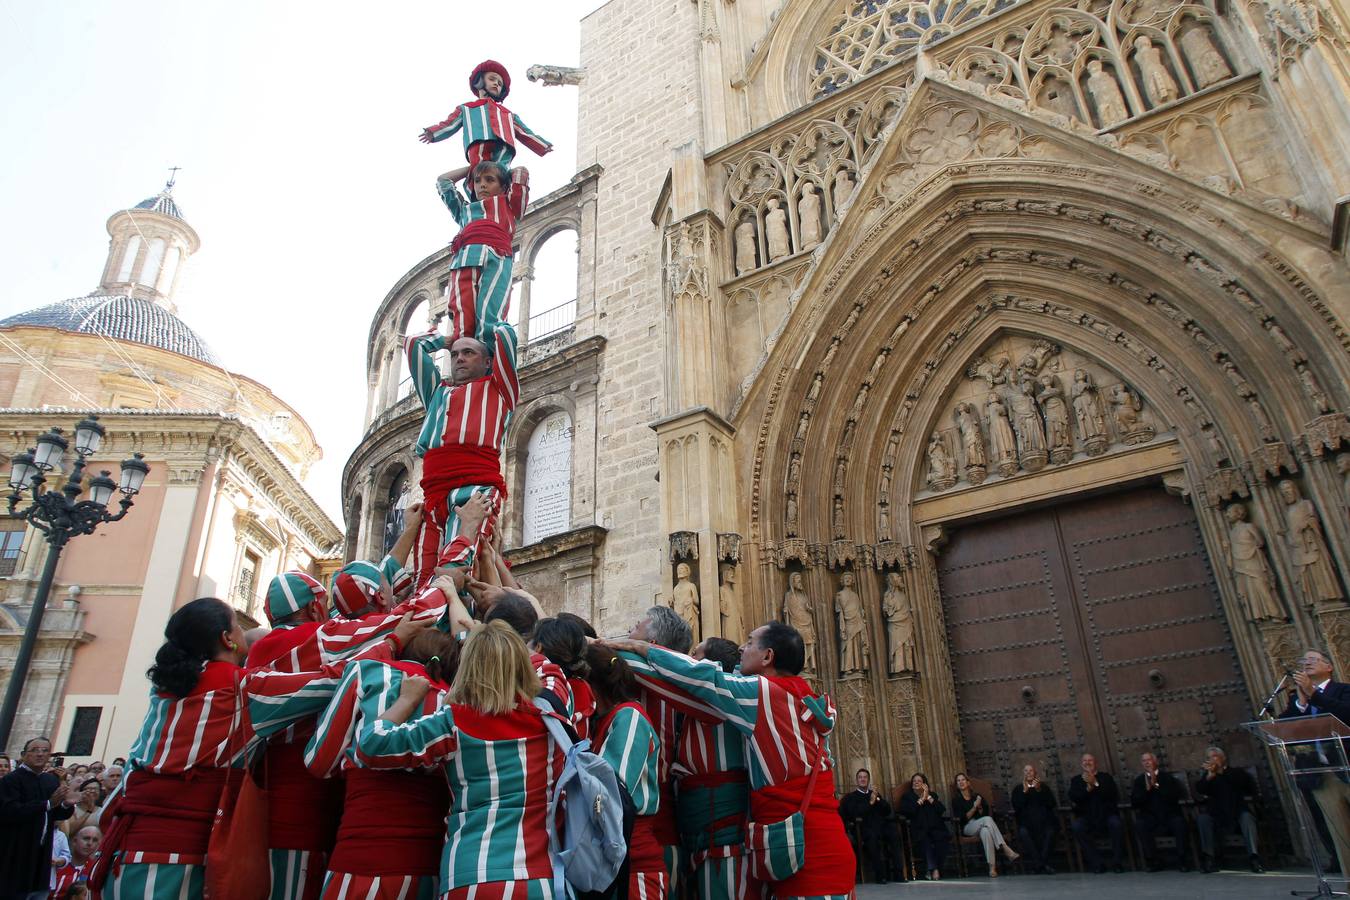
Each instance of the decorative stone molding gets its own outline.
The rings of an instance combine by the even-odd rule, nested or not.
[[[530,66],[526,71],[526,79],[531,82],[536,82],[546,86],[580,85],[584,78],[585,72],[585,67],[571,67],[552,65],[536,64]]]
[[[1233,499],[1245,499],[1250,497],[1250,490],[1241,470],[1230,467],[1224,467],[1213,470],[1205,479],[1205,496],[1208,505],[1216,508],[1224,502]]]
[[[695,560],[699,559],[698,544],[698,533],[693,531],[678,531],[669,534],[669,554],[671,563],[688,560]]]
[[[1334,413],[1319,417],[1308,424],[1299,442],[1306,448],[1308,454],[1314,458],[1321,458],[1326,452],[1335,452],[1350,443],[1350,417],[1343,413]]]
[[[1282,474],[1294,475],[1299,471],[1296,459],[1288,444],[1283,441],[1273,441],[1253,450],[1250,455],[1250,462],[1254,471],[1259,477],[1267,479],[1279,478]]]
[[[717,558],[719,562],[728,563],[738,563],[741,558],[741,535],[728,532],[716,534],[717,548]]]
[[[786,568],[789,563],[795,562],[804,565],[813,565],[805,540],[796,538],[789,538],[778,543],[774,548],[773,557],[779,569]]]

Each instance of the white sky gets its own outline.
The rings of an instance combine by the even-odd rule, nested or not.
[[[522,0],[479,4],[410,0],[368,5],[308,2],[164,2],[72,0],[44,3],[0,2],[0,119],[5,137],[0,178],[0,256],[7,284],[0,292],[0,317],[95,290],[107,252],[106,218],[158,192],[173,165],[182,166],[174,196],[203,243],[184,271],[176,299],[180,316],[209,342],[230,368],[265,384],[305,416],[326,452],[306,485],[340,525],[341,467],[361,438],[366,397],[365,350],[372,315],[397,278],[453,237],[453,223],[434,191],[435,175],[464,163],[461,138],[423,146],[416,135],[469,97],[466,75],[484,57],[503,61],[513,76],[507,105],[557,148],[543,160],[522,148],[516,160],[530,169],[535,198],[564,184],[575,171],[576,88],[531,85],[524,72],[533,63],[577,65],[580,18],[600,5],[600,0]]]

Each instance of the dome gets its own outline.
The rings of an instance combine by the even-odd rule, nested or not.
[[[175,352],[224,369],[222,362],[206,343],[180,319],[166,308],[152,301],[123,295],[96,293],[44,306],[0,321],[0,328],[28,326],[53,328],[64,331],[100,335],[113,339],[134,342]]]
[[[179,208],[169,192],[170,188],[166,186],[165,190],[154,196],[146,199],[136,205],[134,209],[153,211],[185,222]]]

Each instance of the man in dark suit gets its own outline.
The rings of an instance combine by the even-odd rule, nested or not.
[[[1293,673],[1295,689],[1281,718],[1330,714],[1350,724],[1350,684],[1334,681],[1330,655],[1318,649],[1307,649],[1299,661],[1299,670]],[[1350,870],[1346,867],[1350,859],[1350,784],[1333,772],[1297,777],[1300,788],[1310,791],[1320,810],[1333,840],[1342,873]],[[1311,745],[1308,764],[1314,766],[1327,764],[1328,757],[1323,748]]]
[[[1252,871],[1258,873],[1264,871],[1258,855],[1256,819],[1248,806],[1246,797],[1256,795],[1257,787],[1254,778],[1245,770],[1228,768],[1225,752],[1215,746],[1206,749],[1206,757],[1203,767],[1206,774],[1195,786],[1196,795],[1201,802],[1197,820],[1202,856],[1202,871],[1209,873],[1218,870],[1215,834],[1227,834],[1240,829],[1245,842]]]
[[[847,828],[852,832],[852,826],[856,823],[864,857],[874,880],[885,885],[891,877],[904,881],[898,860],[893,858],[898,855],[898,837],[895,833],[891,806],[870,783],[870,771],[864,768],[857,771],[855,778],[856,789],[841,799],[839,810]]]
[[[0,781],[0,900],[29,900],[33,898],[46,898],[49,892],[54,830],[57,822],[69,818],[74,812],[73,788],[63,786],[59,775],[45,771],[52,749],[47,738],[33,738],[24,745],[20,765]]]
[[[1050,859],[1052,846],[1059,829],[1058,809],[1056,799],[1050,788],[1042,781],[1035,765],[1026,763],[1023,770],[1023,781],[1011,790],[1011,801],[1015,812],[1019,839],[1029,868],[1043,874],[1055,874]]]
[[[1095,756],[1086,752],[1080,759],[1081,772],[1070,781],[1069,796],[1073,811],[1071,826],[1083,854],[1085,867],[1099,874],[1107,870],[1095,843],[1095,837],[1108,836],[1111,842],[1113,867],[1116,872],[1124,872],[1124,828],[1119,812],[1119,791],[1110,773],[1098,771]]]
[[[1156,755],[1151,752],[1141,754],[1141,774],[1135,777],[1131,794],[1131,805],[1135,811],[1134,828],[1137,840],[1150,871],[1160,871],[1165,867],[1158,855],[1156,839],[1160,833],[1176,839],[1176,863],[1181,872],[1189,871],[1188,856],[1188,832],[1180,804],[1183,798],[1182,787],[1171,773],[1160,769]]]

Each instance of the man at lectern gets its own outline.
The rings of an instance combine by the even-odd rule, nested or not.
[[[1333,668],[1329,654],[1317,649],[1307,649],[1299,661],[1299,670],[1292,673],[1296,689],[1290,695],[1290,702],[1280,718],[1326,714],[1332,715],[1350,725],[1350,684],[1332,680]],[[1321,810],[1332,837],[1342,872],[1350,872],[1346,865],[1350,862],[1350,783],[1345,782],[1343,774],[1326,773],[1309,777],[1316,782],[1307,785]],[[1330,760],[1320,757],[1318,763],[1324,765]]]

